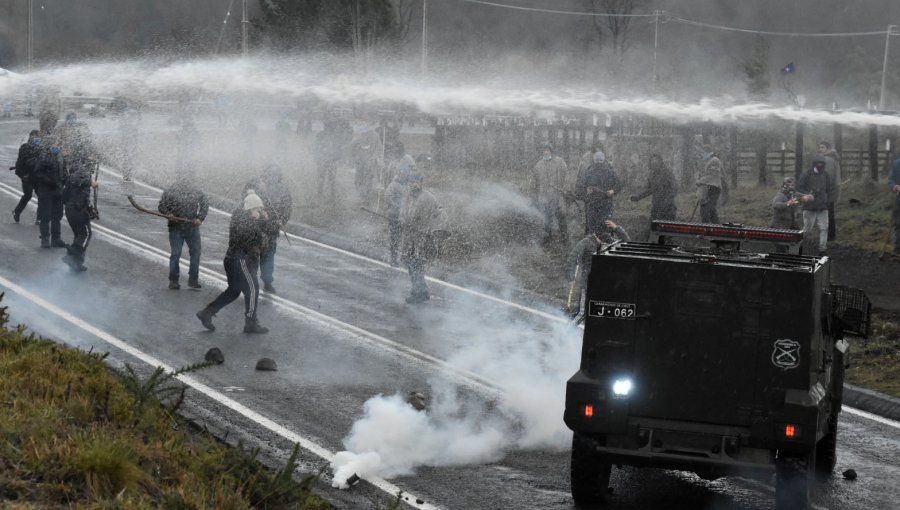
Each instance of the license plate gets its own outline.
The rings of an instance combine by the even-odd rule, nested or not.
[[[622,303],[599,301],[590,300],[588,314],[590,317],[635,320],[636,310],[635,305],[630,303]]]

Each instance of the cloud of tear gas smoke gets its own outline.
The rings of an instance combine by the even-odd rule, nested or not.
[[[258,101],[282,102],[300,98],[314,98],[332,104],[387,103],[407,105],[425,113],[502,112],[525,115],[552,116],[554,112],[574,112],[600,115],[622,113],[637,114],[676,121],[742,122],[770,119],[866,126],[871,125],[900,126],[900,118],[860,112],[835,113],[759,104],[739,104],[727,99],[705,99],[695,103],[681,103],[659,99],[607,97],[593,89],[573,88],[523,89],[520,82],[509,82],[506,89],[500,82],[494,88],[427,86],[417,79],[391,74],[360,77],[335,72],[332,67],[314,59],[261,57],[248,59],[223,59],[197,60],[166,65],[156,65],[150,61],[63,66],[30,74],[24,82],[0,82],[0,94],[24,93],[26,88],[37,86],[55,86],[67,93],[108,96],[118,92],[142,91],[146,94],[160,96],[180,90],[190,90],[200,94],[246,94]]]
[[[505,184],[486,182],[471,192],[457,193],[451,193],[444,195],[459,207],[453,208],[464,215],[479,218],[495,218],[513,215],[528,217],[535,219],[542,219],[543,215],[531,202],[529,198],[514,190]]]
[[[459,341],[455,350],[447,359],[453,365],[489,378],[499,388],[493,398],[485,401],[473,396],[445,379],[436,377],[429,382],[431,399],[426,411],[415,411],[400,395],[374,397],[365,403],[362,415],[343,442],[348,451],[339,453],[332,462],[334,487],[346,487],[348,477],[355,473],[362,478],[389,477],[413,473],[418,466],[443,466],[486,463],[499,460],[510,450],[536,448],[558,450],[568,448],[572,435],[563,422],[565,382],[578,368],[582,330],[561,322],[517,315],[502,307],[486,307],[484,303],[473,300],[459,303],[454,314],[444,320],[436,320],[435,326]]]

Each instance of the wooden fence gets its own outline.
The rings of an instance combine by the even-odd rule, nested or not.
[[[869,169],[869,153],[865,150],[843,150],[841,154],[841,173],[843,179],[868,175]],[[768,174],[776,174],[782,176],[794,173],[795,163],[795,152],[787,151],[772,151],[767,154],[766,168]],[[756,152],[747,150],[743,150],[738,153],[738,170],[740,174],[756,175],[758,166]],[[879,175],[883,174],[885,169],[889,167],[898,156],[893,154],[889,151],[877,151]],[[804,168],[811,164],[813,155],[804,155]]]

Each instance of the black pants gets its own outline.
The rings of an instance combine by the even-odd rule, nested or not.
[[[214,314],[235,300],[243,293],[245,304],[245,316],[247,320],[255,320],[257,315],[257,305],[259,293],[257,276],[258,266],[258,258],[246,256],[234,257],[225,256],[224,265],[227,278],[227,288],[211,303],[207,307]]]
[[[612,207],[604,203],[585,203],[585,233],[588,234],[595,232],[602,232],[608,230],[604,223],[607,220],[611,219],[612,215]]]
[[[828,240],[831,241],[836,239],[835,209],[835,203],[828,203],[828,218],[829,222],[828,233]]]
[[[43,241],[49,239],[56,240],[61,239],[60,230],[60,225],[63,214],[63,209],[62,190],[59,188],[51,188],[44,186],[38,186],[37,190],[40,227],[40,236]]]
[[[425,270],[426,262],[421,259],[412,257],[405,260],[411,283],[411,290],[410,295],[416,297],[429,297],[429,290],[425,278]]]
[[[718,212],[717,208],[720,194],[720,189],[712,186],[708,186],[708,193],[706,203],[702,203],[699,205],[700,211],[700,221],[703,223],[709,223],[716,224],[720,223]]]
[[[30,178],[26,178],[21,180],[23,195],[14,210],[15,217],[19,217],[33,196],[35,190],[32,182]],[[38,218],[40,218],[40,207],[38,210]]]
[[[66,205],[65,210],[66,217],[74,236],[72,243],[67,248],[68,253],[80,264],[84,263],[86,250],[92,237],[91,222],[86,208]]]
[[[268,285],[272,285],[274,280],[275,258],[277,247],[277,242],[279,238],[278,234],[268,237],[268,247],[267,252],[262,255],[259,263],[260,267],[260,274],[263,282]]]
[[[388,219],[389,236],[390,258],[391,263],[396,263],[401,239],[402,239],[402,229],[400,219]]]

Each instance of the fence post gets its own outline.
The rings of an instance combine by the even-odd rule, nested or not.
[[[869,128],[869,144],[868,144],[870,179],[874,181],[878,181],[878,130],[877,125],[870,125]]]

